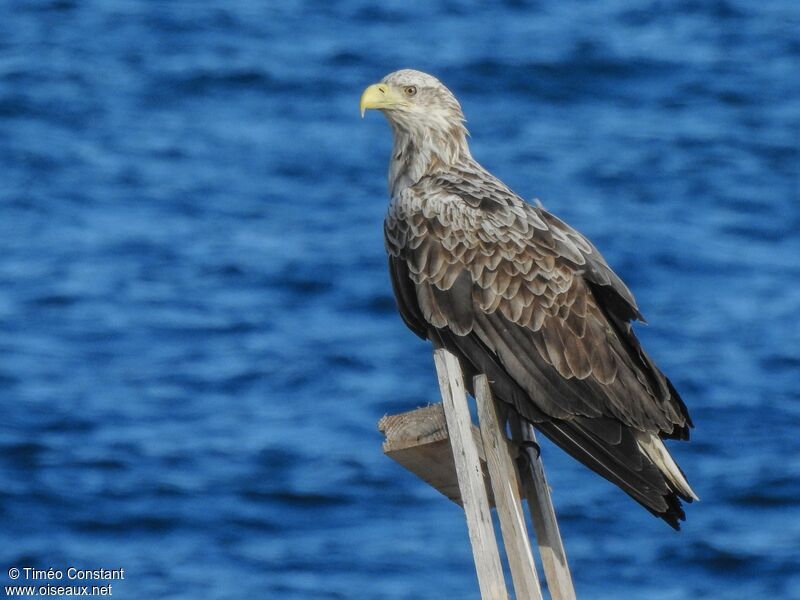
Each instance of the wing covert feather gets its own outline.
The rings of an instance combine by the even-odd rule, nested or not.
[[[420,336],[426,329],[448,330],[458,336],[477,336],[481,345],[493,353],[535,404],[538,414],[559,419],[613,417],[628,426],[665,436],[683,434],[688,419],[681,401],[674,401],[669,384],[641,349],[627,321],[641,317],[632,294],[587,239],[546,211],[530,206],[510,192],[489,185],[488,191],[443,175],[424,179],[392,201],[385,223],[385,236],[398,304],[405,321]]]

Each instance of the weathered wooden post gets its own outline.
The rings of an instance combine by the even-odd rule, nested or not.
[[[501,424],[506,421],[499,416],[499,408],[493,399],[486,376],[480,375],[474,379],[474,390],[478,408],[478,417],[487,465],[504,543],[517,598],[541,599],[542,597],[531,548],[527,533],[518,482],[518,473],[508,447],[508,441]]]
[[[494,534],[488,497],[476,443],[472,435],[472,424],[462,374],[457,358],[446,350],[436,350],[434,357],[455,466],[462,502],[466,517],[482,598],[501,600],[508,598],[505,585],[498,547]],[[484,447],[487,463],[491,462],[485,444]]]
[[[528,446],[526,450],[526,461],[529,468],[525,470],[523,477],[525,492],[538,544],[540,557],[543,565],[551,597],[555,599],[575,599],[576,597],[568,564],[541,458],[538,451]],[[522,440],[536,443],[535,433],[531,424],[522,424],[518,418],[512,418],[512,430],[518,430]]]
[[[522,508],[522,489],[528,502],[551,598],[555,600],[575,600],[575,594],[542,464],[535,447],[533,428],[512,418],[511,428],[515,438],[529,442],[521,453],[518,444],[509,441],[505,431],[505,408],[493,399],[486,376],[476,376],[473,382],[478,411],[479,429],[472,425],[463,378],[458,359],[446,349],[436,349],[434,359],[443,403],[380,419],[378,427],[385,435],[384,452],[464,508],[482,600],[507,600],[509,596],[503,574],[498,544],[492,526],[491,507],[496,509],[517,600],[540,600],[542,596]],[[520,469],[516,461],[523,457],[529,468]]]

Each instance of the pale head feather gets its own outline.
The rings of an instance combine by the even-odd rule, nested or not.
[[[400,187],[412,185],[438,165],[449,166],[471,158],[466,138],[468,134],[461,106],[451,91],[432,75],[410,69],[404,69],[388,74],[381,82],[399,90],[413,86],[417,90],[413,97],[394,107],[383,110],[393,130],[394,144],[389,176],[389,183],[393,193]]]

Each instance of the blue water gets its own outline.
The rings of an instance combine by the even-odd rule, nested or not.
[[[703,501],[689,507],[684,531],[676,534],[620,492],[547,444],[543,452],[579,597],[601,599],[800,598],[800,57],[800,6],[795,0],[642,2],[515,1],[488,8],[480,2],[180,2],[1,0],[0,32],[0,580],[9,567],[126,568],[126,579],[114,585],[114,596],[125,598],[419,599],[479,597],[463,517],[458,509],[381,454],[377,419],[438,398],[429,348],[405,329],[394,310],[381,235],[390,134],[379,113],[357,117],[360,90],[394,69],[413,66],[436,74],[463,100],[475,156],[523,196],[536,199],[589,236],[633,289],[650,324],[638,330],[647,348],[682,393],[697,424],[692,443],[671,446]]]

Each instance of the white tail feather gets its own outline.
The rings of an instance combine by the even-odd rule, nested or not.
[[[636,433],[637,442],[640,448],[644,453],[659,469],[675,490],[695,500],[699,500],[699,498],[692,489],[686,479],[673,459],[668,452],[662,440],[656,435],[645,432],[637,432]]]

